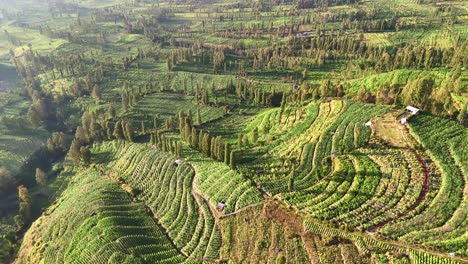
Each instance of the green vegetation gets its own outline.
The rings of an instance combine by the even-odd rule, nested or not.
[[[30,230],[25,236],[23,247],[34,247],[27,255],[19,255],[17,260],[23,263],[69,263],[83,261],[87,263],[152,263],[156,260],[160,263],[177,263],[190,262],[174,248],[160,227],[146,213],[143,204],[132,203],[123,190],[114,182],[110,179],[102,176],[94,169],[89,169],[68,177],[72,177],[71,182],[60,198],[36,221]],[[51,217],[55,220],[47,220]]]
[[[468,4],[462,1],[396,0],[392,1],[360,0],[223,1],[79,0],[70,1],[0,0],[0,201],[0,263],[288,263],[467,263],[467,213],[468,133],[467,48]],[[409,105],[419,109],[418,114],[403,110]]]

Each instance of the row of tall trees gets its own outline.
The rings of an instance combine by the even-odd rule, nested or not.
[[[226,142],[224,142],[221,136],[213,136],[208,132],[202,130],[198,130],[193,124],[191,113],[184,114],[183,112],[179,112],[179,131],[181,139],[188,143],[192,148],[196,149],[215,160],[225,163],[233,168],[235,167],[235,160],[234,158],[235,154],[233,150],[231,150],[230,145]]]

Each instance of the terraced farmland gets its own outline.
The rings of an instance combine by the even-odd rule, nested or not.
[[[267,191],[273,194],[284,192],[292,165],[294,165],[297,172],[294,176],[294,189],[300,190],[308,188],[327,174],[331,165],[331,157],[346,152],[363,145],[369,140],[371,130],[363,124],[380,113],[384,112],[387,108],[370,105],[362,105],[344,101],[330,101],[332,102],[309,106],[312,110],[300,111],[304,116],[302,119],[298,118],[287,127],[291,131],[285,134],[283,138],[279,136],[277,143],[270,146],[279,145],[270,149],[268,158],[274,161],[263,165],[261,158],[257,163],[256,168],[266,171],[256,178]]]
[[[467,1],[394,0],[390,1],[339,0],[238,1],[94,0],[53,1],[31,0],[0,0],[0,221],[0,263],[28,264],[71,263],[121,264],[165,263],[370,264],[468,264],[468,92]]]
[[[177,250],[161,229],[146,212],[144,206],[140,203],[133,203],[124,191],[112,180],[99,174],[98,170],[88,169],[73,176],[73,181],[59,199],[34,224],[33,229],[25,235],[25,242],[24,247],[34,247],[34,250],[27,255],[19,255],[18,262],[23,263],[160,263],[192,263]]]

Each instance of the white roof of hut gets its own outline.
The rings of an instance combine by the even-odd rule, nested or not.
[[[406,109],[414,114],[418,113],[418,112],[421,110],[417,108],[412,106],[407,106]]]

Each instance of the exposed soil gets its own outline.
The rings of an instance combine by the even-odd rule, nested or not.
[[[399,111],[391,111],[377,117],[372,120],[373,124],[372,126],[373,136],[392,146],[400,148],[411,148],[415,145],[415,141],[408,132],[406,126],[401,124],[398,119]]]

